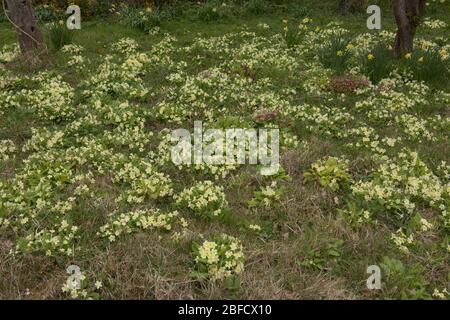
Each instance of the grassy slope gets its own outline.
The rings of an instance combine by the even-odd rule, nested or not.
[[[258,298],[358,298],[399,297],[396,290],[386,290],[382,293],[370,293],[365,291],[366,267],[386,256],[396,257],[400,254],[388,241],[391,231],[386,225],[367,226],[357,231],[350,230],[345,222],[334,215],[335,196],[318,185],[304,183],[301,176],[315,159],[341,153],[341,142],[309,134],[306,138],[311,147],[305,152],[284,158],[284,166],[294,181],[288,184],[287,197],[279,210],[263,210],[257,214],[263,216],[262,223],[270,223],[272,231],[266,236],[259,238],[250,233],[235,232],[235,219],[224,220],[222,224],[193,220],[190,228],[198,234],[207,234],[224,232],[238,235],[245,245],[247,256],[246,272],[242,276],[242,289],[237,292],[231,292],[218,285],[210,284],[198,285],[185,272],[191,268],[190,242],[179,244],[160,242],[157,235],[144,233],[132,236],[106,248],[99,244],[89,242],[89,237],[97,230],[86,228],[88,233],[83,238],[88,249],[77,256],[76,261],[58,260],[54,261],[38,256],[26,256],[19,260],[4,259],[6,250],[0,248],[0,298],[61,298],[60,288],[65,276],[65,266],[73,262],[92,272],[108,283],[102,294],[105,298]],[[217,24],[207,24],[189,21],[177,21],[164,24],[163,29],[174,35],[179,40],[178,45],[190,44],[200,32],[204,37],[221,35],[237,31],[246,26],[251,30],[256,30],[257,23],[264,22],[272,26],[274,30],[281,30],[281,19],[289,17],[289,13],[263,17],[252,17],[244,20],[236,19]],[[144,49],[151,47],[161,37],[145,35],[138,31],[102,21],[87,21],[73,42],[86,47],[88,58],[107,52],[107,45],[123,37],[132,37],[139,41]],[[227,180],[227,195],[237,217],[260,218],[246,208],[245,202],[252,198],[252,192],[261,182],[254,176],[246,175]],[[447,269],[442,267],[443,261],[425,246],[423,251],[401,259],[408,267],[419,263],[425,268],[423,275],[431,282],[444,284]],[[11,139],[22,144],[30,135],[29,127],[39,125],[31,114],[14,115],[0,120],[0,139]],[[313,4],[309,16],[323,26],[331,20],[341,21],[344,26],[355,33],[365,32],[365,14],[343,17],[328,13],[328,4]],[[302,266],[301,262],[313,249],[324,248],[340,239],[345,241],[337,261],[333,262],[325,255],[328,272],[322,272]],[[418,150],[434,161],[448,159],[448,144],[437,146],[420,145]],[[105,208],[92,210],[89,206],[78,208],[78,220],[91,220],[93,225],[99,225],[94,216],[104,217],[108,212],[109,201],[105,199]],[[16,38],[7,24],[1,23],[0,44],[12,43]],[[393,19],[388,9],[384,9],[383,27],[393,31]],[[366,163],[354,153],[354,171],[364,172]],[[13,163],[1,175],[10,176],[19,163]],[[73,85],[79,79],[66,72],[64,79]],[[439,12],[433,17],[448,21],[448,14]],[[287,84],[280,75],[278,81],[280,88]],[[163,77],[148,80],[157,86]],[[62,72],[67,70],[62,63],[55,63]],[[213,59],[204,62],[205,66],[215,65]],[[106,185],[104,192],[115,192]],[[32,292],[30,296],[24,295],[27,288]],[[303,139],[303,133],[300,127],[297,132]],[[390,129],[379,128],[382,133]],[[448,37],[450,33],[446,30],[444,36]]]

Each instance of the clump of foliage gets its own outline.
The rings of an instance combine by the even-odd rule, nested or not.
[[[65,21],[61,21],[49,24],[48,27],[48,31],[49,39],[51,43],[53,49],[58,51],[59,50],[66,45],[72,44],[73,40],[74,33],[73,31],[68,29],[64,22]]]
[[[63,14],[52,6],[46,5],[40,5],[35,7],[35,13],[36,17],[39,22],[53,22],[59,20],[63,18]]]
[[[412,54],[404,57],[405,65],[407,70],[411,71],[413,78],[418,81],[423,81],[428,84],[438,88],[443,86],[450,81],[450,59],[446,58],[445,50],[437,51],[439,50],[430,50],[424,51],[418,50]]]
[[[333,157],[329,157],[326,159],[317,161],[311,165],[311,169],[304,174],[304,177],[308,180],[317,180],[322,186],[330,189],[333,191],[337,191],[342,188],[348,185],[351,179],[351,176],[348,171],[348,161],[339,158]]]
[[[278,187],[276,181],[269,186],[263,187],[259,190],[254,193],[254,198],[248,203],[250,207],[255,207],[261,204],[266,207],[272,207],[277,204],[285,193],[285,189],[282,187]]]
[[[230,280],[240,274],[244,269],[244,256],[242,244],[237,238],[223,234],[215,237],[210,241],[206,240],[201,244],[193,244],[193,252],[196,264],[196,270],[195,275],[201,278],[209,278],[213,280]]]
[[[40,7],[45,8],[48,13],[50,10],[61,11],[65,11],[68,6],[73,5],[78,5],[81,9],[84,18],[88,17],[97,16],[106,16],[109,12],[112,5],[119,1],[111,0],[34,0],[33,3],[36,7],[36,8]],[[142,6],[145,2],[144,0],[140,1],[140,0],[131,1],[129,0],[123,2],[133,2]]]
[[[286,20],[283,21],[284,26],[283,31],[284,31],[283,35],[287,45],[290,49],[300,44],[305,34],[309,29],[309,25],[313,22],[309,18],[305,17],[298,26]]]
[[[375,85],[377,83],[381,80],[387,78],[394,68],[394,61],[393,52],[384,44],[378,44],[373,50],[373,51],[363,58],[362,67],[363,71]]]
[[[270,13],[273,9],[273,8],[270,2],[266,0],[248,0],[244,5],[244,10],[248,13],[256,15],[265,14]]]
[[[362,225],[367,224],[372,222],[371,213],[367,210],[361,208],[353,202],[349,201],[344,209],[337,209],[337,212],[340,217],[342,217],[351,228],[356,229]]]
[[[342,15],[343,14],[362,12],[369,4],[370,3],[366,0],[340,0],[339,3],[339,11]]]
[[[3,22],[7,21],[7,18],[4,11],[2,10],[0,10],[0,23]]]
[[[331,240],[324,245],[318,248],[310,249],[307,253],[304,260],[300,264],[305,267],[322,271],[327,271],[330,265],[338,261],[342,254],[344,242],[343,240]]]
[[[290,6],[289,10],[295,18],[299,18],[298,19],[306,17],[311,16],[311,10],[302,3],[303,4],[298,4],[292,3]]]
[[[356,91],[356,90],[368,87],[370,84],[367,79],[363,77],[345,75],[343,76],[335,76],[331,78],[328,85],[328,89],[335,92],[340,93],[351,93]]]
[[[226,211],[228,204],[222,187],[213,185],[215,184],[210,181],[203,181],[205,182],[200,182],[191,187],[184,190],[177,196],[176,203],[181,208],[187,208],[196,215],[208,218],[220,217]]]
[[[320,48],[318,53],[319,61],[327,68],[333,70],[336,75],[342,75],[347,69],[351,55],[350,51],[351,45],[349,39],[340,35],[337,35],[332,37],[330,41]]]
[[[224,2],[220,1],[209,1],[204,4],[202,4],[198,7],[197,16],[198,19],[204,22],[210,22],[227,19],[232,17],[233,13],[233,6]]]
[[[405,267],[402,261],[394,258],[384,257],[381,267],[382,268],[384,280],[387,285],[386,290],[392,291],[392,294],[397,294],[397,298],[402,299],[429,299],[430,297],[426,290],[428,284],[421,274],[422,268],[418,265],[416,265],[411,268]]]
[[[161,22],[165,16],[163,11],[157,10],[152,10],[149,8],[140,8],[124,4],[122,4],[117,11],[119,22],[124,25],[139,29],[145,32],[149,32],[151,30],[155,27],[160,26]],[[115,11],[115,7],[113,7],[114,13]]]

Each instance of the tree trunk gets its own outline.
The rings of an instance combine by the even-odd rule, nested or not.
[[[425,9],[426,0],[393,0],[393,7],[396,23],[398,28],[394,44],[394,50],[397,57],[400,57],[407,53],[411,53],[413,50],[413,42],[416,30],[420,23],[420,19]]]
[[[26,54],[36,49],[45,49],[45,46],[42,34],[38,26],[34,12],[29,0],[6,0],[9,13],[8,15],[13,23],[17,33],[19,43],[22,53]]]

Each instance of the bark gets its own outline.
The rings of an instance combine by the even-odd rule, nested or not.
[[[413,52],[413,42],[416,31],[420,23],[420,19],[424,12],[425,8],[426,0],[393,0],[393,7],[396,23],[398,28],[394,44],[394,50],[397,57],[403,56],[404,54]]]
[[[45,47],[43,36],[37,24],[37,22],[30,0],[6,0],[7,7],[9,12],[7,13],[15,27],[19,43],[22,53],[26,54],[36,49],[44,49]]]

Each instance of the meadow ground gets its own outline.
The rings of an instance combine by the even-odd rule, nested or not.
[[[448,298],[450,238],[449,180],[450,32],[450,3],[432,3],[426,21],[418,31],[415,53],[396,60],[390,57],[395,28],[390,8],[383,8],[382,32],[366,29],[367,14],[338,16],[327,2],[308,1],[306,6],[209,22],[182,18],[166,22],[145,32],[110,19],[85,20],[70,44],[46,56],[42,64],[33,69],[16,57],[15,34],[6,22],[0,23],[0,299],[29,299],[52,298],[151,299],[352,299]],[[194,121],[202,120],[205,128],[280,128],[282,169],[274,176],[262,176],[257,165],[175,166],[170,159],[171,129],[184,128],[193,131]],[[368,267],[377,264],[382,270],[382,290],[367,290]],[[77,265],[83,274],[80,290],[67,288],[67,267]]]

